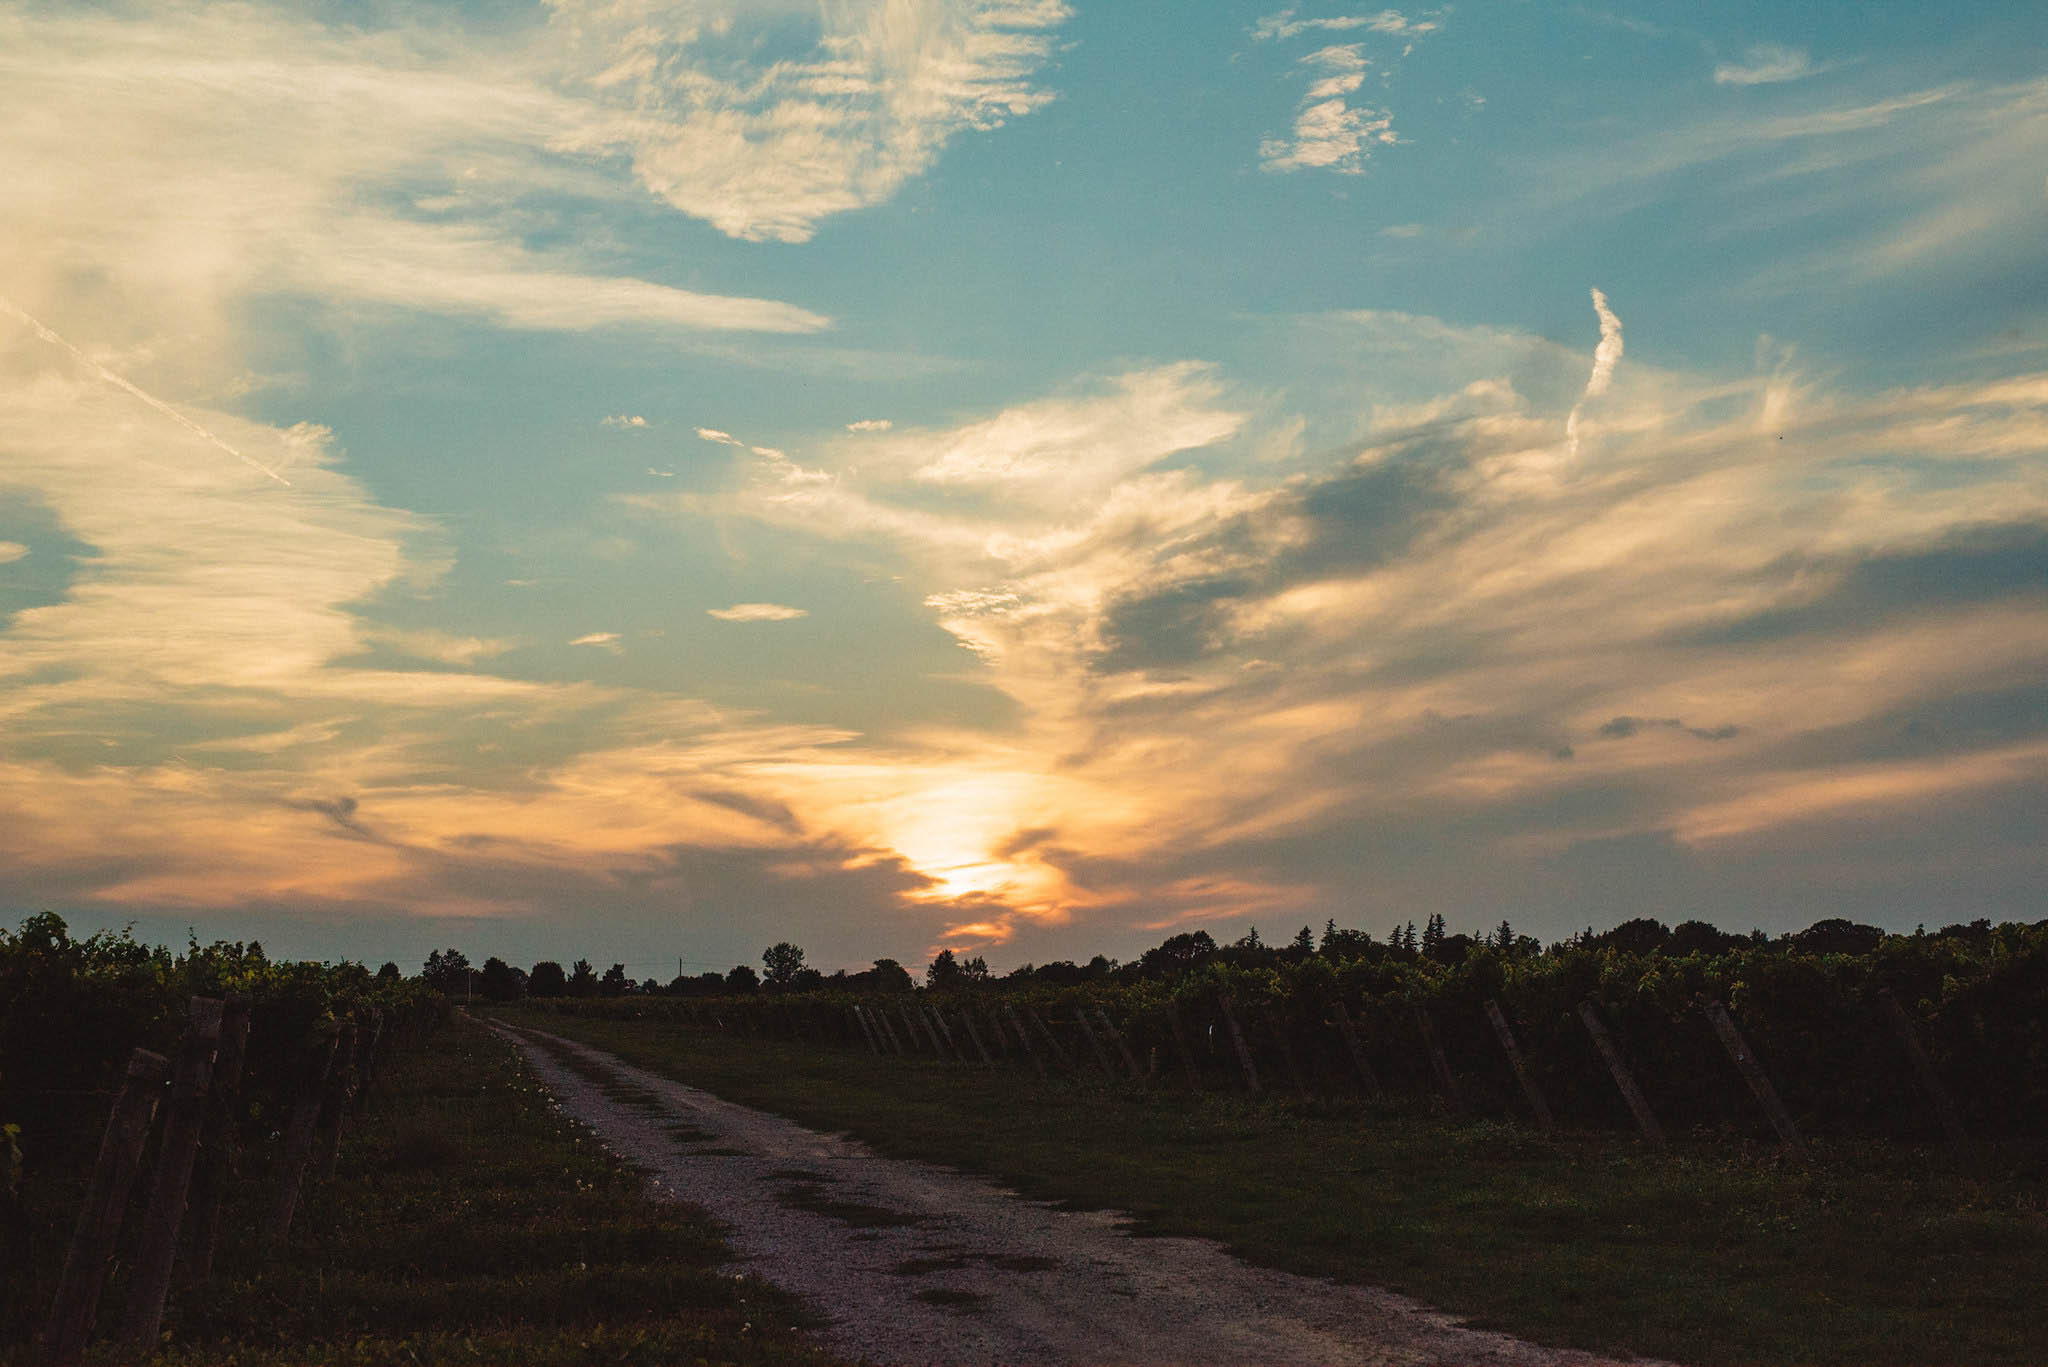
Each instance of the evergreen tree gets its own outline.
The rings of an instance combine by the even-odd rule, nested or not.
[[[1446,923],[1441,913],[1432,913],[1428,918],[1421,940],[1421,952],[1426,957],[1434,958],[1440,955],[1446,936]]]
[[[1305,956],[1314,952],[1315,948],[1315,943],[1311,928],[1305,924],[1300,930],[1289,946],[1291,951]]]
[[[598,978],[588,959],[579,959],[573,964],[567,983],[568,994],[573,997],[586,997],[595,995],[598,987]]]

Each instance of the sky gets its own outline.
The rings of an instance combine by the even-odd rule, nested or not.
[[[1838,915],[1891,928],[2048,914],[2048,7],[2009,4],[1551,4],[1474,0],[1433,8],[1067,0],[566,0],[0,3],[0,920],[56,909],[77,928],[262,941],[274,955],[416,963],[428,950],[625,963],[635,978],[725,968],[790,939],[824,970],[954,949],[994,965],[1134,954],[1171,934],[1446,921],[1552,938],[1641,915],[1779,932]]]

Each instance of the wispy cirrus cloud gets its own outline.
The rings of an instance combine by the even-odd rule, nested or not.
[[[1713,72],[1716,84],[1743,86],[1770,84],[1801,79],[1825,69],[1815,67],[1804,50],[1773,44],[1762,44],[1749,48],[1741,63],[1718,64]]]
[[[1377,66],[1383,84],[1388,70],[1366,54],[1364,42],[1330,44],[1295,59],[1309,81],[1298,103],[1290,135],[1263,139],[1259,148],[1260,163],[1265,170],[1283,172],[1315,168],[1359,175],[1376,147],[1398,142],[1390,112],[1358,98],[1369,72]],[[1250,30],[1254,41],[1287,41],[1303,34],[1358,30],[1405,39],[1400,56],[1411,54],[1415,42],[1439,27],[1438,15],[1412,20],[1391,9],[1372,14],[1298,18],[1292,9],[1264,16]]]
[[[786,11],[713,15],[691,0],[618,5],[599,0],[552,0],[553,30],[567,45],[574,89],[606,114],[575,135],[579,146],[626,148],[641,182],[672,205],[738,239],[804,242],[823,218],[881,202],[929,167],[950,139],[1027,115],[1054,98],[1037,77],[1051,59],[1057,31],[1071,11],[1059,0],[905,0],[895,4],[825,8],[812,29]]]

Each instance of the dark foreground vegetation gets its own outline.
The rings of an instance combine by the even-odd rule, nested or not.
[[[628,1000],[507,1007],[505,1018],[588,1041],[639,1065],[823,1129],[849,1131],[884,1151],[994,1174],[1029,1196],[1133,1212],[1146,1232],[1216,1237],[1255,1263],[1395,1288],[1489,1325],[1553,1344],[1664,1357],[1685,1363],[2024,1364],[2048,1363],[2048,1319],[2040,1314],[2041,1269],[2048,1266],[2048,1177],[2039,1143],[1991,1143],[1968,1166],[1946,1145],[1825,1137],[1797,1149],[1709,1130],[1681,1131],[1659,1146],[1621,1129],[1540,1131],[1500,1118],[1455,1122],[1420,1095],[1380,1101],[1188,1089],[1171,1077],[1115,1082],[1099,1067],[1040,1078],[1032,1068],[873,1053],[859,1040],[829,1039],[821,1015],[803,1026],[792,1002],[780,1023],[764,1009],[748,1035],[732,1002],[703,1009],[699,1023]]]
[[[259,1005],[250,1035],[251,1085],[238,1102],[241,1162],[227,1191],[211,1275],[195,1281],[182,1258],[151,1360],[207,1364],[456,1362],[808,1364],[826,1361],[790,1330],[800,1311],[774,1289],[720,1270],[730,1254],[716,1231],[686,1209],[649,1202],[640,1179],[559,1114],[498,1039],[458,1016],[389,1055],[350,1113],[331,1176],[310,1172],[286,1240],[265,1239],[283,1154],[277,1139],[287,1087],[267,1082],[258,1043],[266,1026],[281,1060],[361,1001],[441,1003],[416,980],[378,979],[357,966],[271,965],[243,946],[194,947],[181,956],[141,948],[119,936],[72,942],[54,918],[37,918],[12,937],[0,932],[0,1222],[0,1362],[43,1362],[42,1335],[88,1183],[121,1058],[133,1042],[172,1048],[186,993],[247,992]],[[138,1227],[161,1153],[161,1135],[145,1153],[85,1361],[136,1362],[149,1351],[110,1338],[132,1289]],[[46,1014],[62,1000],[71,1014]]]

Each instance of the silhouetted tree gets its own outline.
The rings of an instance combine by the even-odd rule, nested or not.
[[[1855,923],[1838,917],[1818,921],[1804,930],[1786,937],[1794,948],[1804,953],[1821,954],[1833,953],[1852,954],[1866,954],[1875,949],[1885,936],[1879,927]]]
[[[422,977],[427,986],[452,996],[464,988],[470,968],[469,961],[461,951],[451,948],[444,951],[431,951],[423,967]]]
[[[395,962],[387,961],[377,970],[376,979],[386,981],[402,979],[402,972]]]
[[[1420,945],[1422,955],[1427,958],[1438,959],[1446,937],[1446,925],[1444,917],[1439,913],[1433,913],[1428,917],[1426,926],[1422,934]]]
[[[760,983],[759,975],[748,965],[737,965],[726,975],[725,984],[727,990],[736,993],[752,993],[758,990]]]
[[[623,964],[613,963],[602,976],[599,985],[599,994],[609,996],[623,995],[631,990],[631,984],[625,972]]]
[[[872,968],[849,977],[849,985],[858,990],[888,992],[906,992],[914,990],[915,982],[909,971],[893,958],[881,958],[874,961]]]
[[[1315,941],[1311,928],[1305,924],[1293,939],[1288,948],[1290,953],[1299,958],[1304,958],[1315,952]]]
[[[578,959],[572,966],[567,985],[568,996],[577,997],[588,997],[596,994],[598,986],[597,976],[588,959]]]
[[[559,997],[567,994],[567,977],[561,965],[555,961],[540,961],[535,964],[528,976],[527,991],[530,996],[545,998]]]
[[[1726,953],[1744,944],[1744,938],[1724,931],[1709,923],[1698,920],[1689,920],[1674,927],[1663,949],[1667,954],[1680,957],[1695,953],[1703,953],[1712,955]]]
[[[511,1001],[520,998],[523,990],[522,975],[499,957],[493,956],[485,960],[478,979],[477,988],[489,1001]]]
[[[1139,976],[1168,979],[1176,978],[1215,955],[1219,948],[1207,931],[1198,930],[1173,935],[1159,945],[1141,955],[1135,966]]]
[[[926,975],[926,986],[933,989],[945,989],[957,985],[961,976],[961,971],[950,948],[940,951],[929,964]]]
[[[764,984],[768,989],[777,991],[786,990],[793,986],[797,977],[805,968],[805,955],[803,950],[792,942],[777,942],[764,952],[762,958],[765,971]]]

